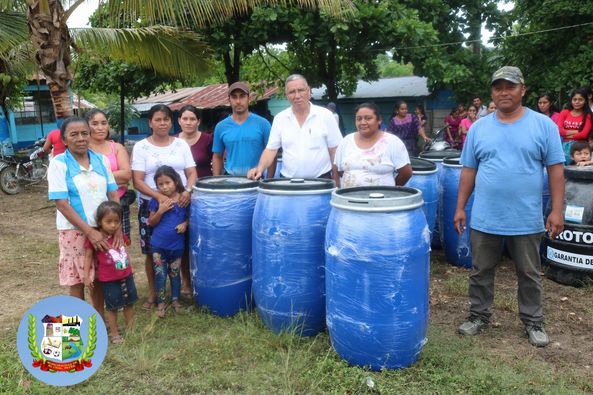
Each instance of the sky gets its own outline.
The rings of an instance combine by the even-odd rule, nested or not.
[[[67,22],[68,28],[73,28],[86,27],[88,23],[88,19],[97,8],[100,0],[87,0],[80,5],[70,17]]]

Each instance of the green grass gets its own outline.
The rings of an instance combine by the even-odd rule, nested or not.
[[[136,328],[128,334],[123,345],[111,346],[103,366],[88,382],[74,386],[74,392],[84,394],[153,393],[158,389],[167,393],[245,393],[250,394],[273,393],[328,393],[345,394],[380,393],[384,394],[455,393],[523,394],[538,393],[575,393],[593,391],[591,380],[571,374],[543,361],[512,353],[501,356],[482,346],[478,338],[463,338],[451,334],[451,329],[433,325],[429,330],[428,341],[418,362],[409,368],[395,371],[371,372],[362,368],[348,366],[331,348],[328,335],[324,333],[312,338],[302,338],[288,334],[275,335],[266,329],[255,313],[242,313],[232,318],[223,319],[190,307],[184,314],[159,320],[138,308]],[[14,346],[15,331],[8,331],[0,339],[0,393],[54,393],[55,389],[40,383],[27,373],[16,357]],[[368,384],[370,379],[374,384],[372,389]]]

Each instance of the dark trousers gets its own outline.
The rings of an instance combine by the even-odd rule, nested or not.
[[[509,251],[517,272],[519,316],[524,323],[542,323],[544,319],[542,306],[543,292],[542,280],[540,272],[541,264],[539,253],[540,241],[544,233],[510,236],[504,236],[485,233],[472,229],[470,235],[473,265],[469,280],[470,314],[488,322],[491,316],[490,308],[494,298],[494,289],[495,269],[501,258],[503,246],[503,240],[506,240]]]

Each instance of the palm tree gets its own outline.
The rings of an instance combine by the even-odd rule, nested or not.
[[[29,32],[35,53],[35,61],[46,77],[57,119],[63,119],[73,114],[68,87],[72,78],[69,68],[72,58],[72,49],[91,47],[107,53],[113,58],[141,64],[163,74],[181,77],[201,74],[207,69],[210,56],[206,43],[195,33],[185,30],[191,25],[202,26],[229,18],[263,4],[286,4],[287,0],[161,0],[156,2],[151,0],[122,0],[109,3],[110,14],[116,22],[133,24],[140,20],[145,24],[158,24],[150,27],[134,29],[68,29],[66,22],[73,11],[85,0],[77,0],[66,10],[63,6],[64,0],[0,0],[0,14],[6,16],[7,11],[21,6],[26,2],[26,13]],[[350,6],[350,0],[294,0],[294,3],[307,7],[322,7],[331,12],[337,13]],[[10,40],[10,29],[22,29],[22,19],[5,18],[0,28],[0,48],[13,46]],[[173,26],[159,26],[164,22]]]
[[[99,29],[95,28],[75,29],[68,29],[66,22],[73,11],[85,0],[77,0],[66,11],[62,4],[65,0],[25,0],[28,8],[27,17],[30,36],[35,52],[35,59],[39,67],[46,77],[57,119],[63,119],[73,114],[69,91],[69,86],[72,76],[69,69],[72,59],[72,49],[90,48],[109,54],[111,58],[135,62],[153,69],[159,73],[181,77],[203,72],[207,66],[207,62],[195,62],[196,57],[208,59],[206,44],[194,33],[182,31],[174,27],[156,26],[133,29]]]

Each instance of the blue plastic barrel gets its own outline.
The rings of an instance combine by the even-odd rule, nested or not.
[[[446,258],[448,262],[456,266],[468,268],[472,267],[471,247],[469,237],[471,217],[471,210],[473,203],[473,192],[470,196],[465,207],[467,229],[460,235],[457,233],[453,221],[456,209],[459,183],[462,167],[460,163],[460,158],[448,158],[443,161],[443,169],[441,177],[442,191],[442,215],[443,237],[443,246]]]
[[[429,250],[430,238],[428,226],[422,209],[423,201],[420,192],[416,189],[401,187],[361,187],[340,190],[333,193],[331,204],[332,208],[326,231],[326,269],[327,323],[332,346],[339,355],[352,365],[369,366],[373,370],[406,368],[415,362],[425,344],[429,317]]]
[[[438,203],[439,203],[438,184],[438,172],[436,164],[430,161],[413,157],[410,159],[413,172],[412,178],[407,182],[406,186],[418,189],[422,192],[422,197],[424,202],[423,209],[429,227],[431,238],[435,227]]]
[[[437,206],[437,213],[435,226],[433,230],[431,242],[431,247],[434,249],[441,249],[443,243],[441,217],[442,219],[442,208],[440,204],[442,200],[441,176],[442,172],[442,163],[445,158],[452,157],[458,157],[461,155],[461,151],[453,149],[447,149],[439,151],[428,151],[420,153],[419,157],[430,161],[436,164],[437,168],[438,189],[439,199],[438,198],[439,203]]]
[[[258,313],[266,326],[276,333],[285,331],[304,336],[312,336],[325,328],[325,269],[324,242],[326,225],[330,210],[331,193],[334,189],[334,181],[322,179],[276,179],[261,181],[253,219],[253,293]]]
[[[251,304],[252,264],[252,218],[257,196],[257,182],[241,177],[229,176],[201,177],[195,184],[190,213],[190,235],[192,284],[196,302],[200,306],[206,307],[213,313],[220,316],[231,316],[242,310],[248,310]]]

